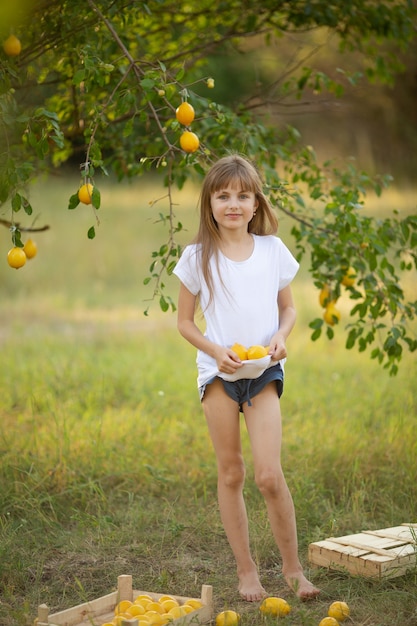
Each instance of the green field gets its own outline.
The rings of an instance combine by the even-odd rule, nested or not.
[[[162,314],[154,303],[147,318],[143,313],[152,294],[143,287],[151,252],[163,242],[163,226],[154,222],[168,205],[148,203],[165,193],[148,185],[102,186],[101,223],[95,240],[89,241],[85,234],[95,220],[89,207],[66,211],[67,198],[77,188],[78,178],[41,181],[33,191],[32,202],[43,209],[37,225],[50,224],[50,230],[37,236],[38,256],[18,271],[8,268],[5,258],[11,239],[5,227],[0,233],[0,282],[0,626],[26,626],[32,623],[39,604],[46,602],[54,612],[113,591],[119,574],[132,574],[135,588],[188,596],[199,595],[202,584],[213,584],[216,612],[229,607],[240,612],[243,624],[263,624],[258,607],[239,600],[233,561],[218,517],[215,462],[197,395],[194,350],[177,335],[173,313]],[[308,272],[303,268],[293,287],[300,318],[288,344],[287,379],[282,404],[284,423],[283,463],[296,506],[301,557],[312,579],[323,590],[319,600],[302,605],[286,588],[280,570],[280,559],[272,540],[262,500],[253,484],[248,442],[243,429],[248,468],[247,497],[254,550],[266,590],[289,600],[293,611],[280,622],[288,626],[318,626],[332,600],[346,600],[352,609],[349,624],[372,626],[417,626],[417,568],[398,578],[372,581],[324,570],[310,570],[307,560],[308,543],[330,537],[417,521],[416,357],[406,354],[394,379],[366,354],[344,350],[345,329],[339,324],[335,340],[309,341],[308,321],[320,314],[316,291],[309,281]],[[178,216],[188,229],[181,237],[182,244],[194,235],[198,191],[191,189],[178,195]],[[288,221],[282,220],[282,236],[291,248]],[[391,201],[397,209],[411,199],[405,194]],[[168,286],[173,299],[177,294],[176,278]],[[340,305],[346,321],[349,300]]]

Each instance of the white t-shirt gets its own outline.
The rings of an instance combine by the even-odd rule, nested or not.
[[[209,292],[202,273],[200,261],[199,244],[192,244],[186,247],[173,272],[191,293],[199,297],[206,324],[205,335],[210,341],[229,348],[236,342],[248,347],[254,345],[269,345],[270,339],[279,328],[279,315],[277,303],[278,292],[288,285],[292,281],[298,270],[299,264],[279,237],[252,235],[254,242],[253,252],[248,259],[238,262],[231,260],[219,252],[218,267],[213,256],[210,261],[215,293],[212,301],[209,305]],[[199,350],[197,354],[198,378],[198,387],[202,386],[219,373],[215,359]]]

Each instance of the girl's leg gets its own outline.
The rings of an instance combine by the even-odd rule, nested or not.
[[[283,564],[282,568],[283,574],[288,584],[301,599],[308,599],[317,596],[319,591],[305,576],[299,560],[296,523],[293,501],[282,470],[280,456],[282,437],[281,412],[275,382],[271,382],[251,400],[252,406],[245,403],[243,408],[253,454],[254,462],[255,478],[257,485],[265,499],[272,531],[281,555]]]
[[[243,496],[243,488],[245,477],[245,468],[241,449],[239,409],[238,404],[227,395],[220,381],[216,379],[212,384],[208,385],[202,402],[204,411],[217,460],[218,474],[218,497],[221,519],[230,545],[236,561],[239,584],[239,591],[242,597],[249,601],[260,601],[266,594],[260,582],[257,569],[250,552],[247,514]]]

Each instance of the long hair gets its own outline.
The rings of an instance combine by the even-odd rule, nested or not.
[[[278,229],[278,220],[268,200],[263,191],[263,186],[261,178],[255,166],[246,158],[236,154],[232,154],[224,157],[217,161],[209,170],[203,182],[199,203],[200,209],[200,224],[194,243],[199,244],[201,256],[201,269],[210,294],[210,302],[212,301],[214,290],[213,279],[210,267],[210,260],[213,255],[217,264],[221,240],[218,226],[213,216],[211,206],[211,195],[220,189],[224,189],[233,184],[236,188],[254,193],[258,204],[255,214],[248,225],[248,232],[258,235],[268,235],[275,234]]]

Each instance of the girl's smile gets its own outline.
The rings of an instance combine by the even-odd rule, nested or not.
[[[219,227],[229,227],[233,224],[240,226],[244,226],[246,229],[256,210],[258,202],[254,193],[250,191],[239,189],[231,185],[226,188],[218,190],[211,194],[211,207],[213,216]]]

